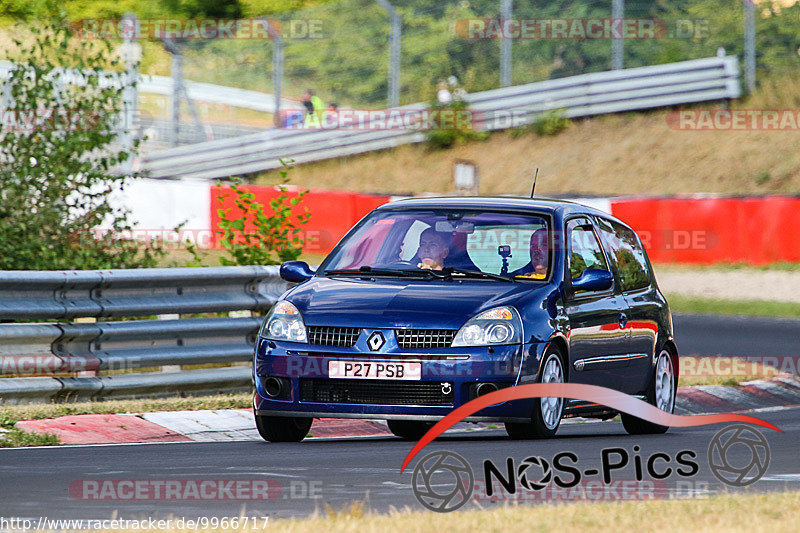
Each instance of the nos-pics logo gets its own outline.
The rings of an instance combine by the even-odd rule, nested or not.
[[[770,449],[768,441],[761,432],[746,424],[737,424],[726,427],[715,434],[708,447],[708,464],[714,476],[726,485],[738,487],[746,486],[756,482],[765,474],[770,462]],[[412,489],[417,500],[427,509],[437,512],[451,512],[465,505],[472,497],[475,485],[475,477],[472,468],[461,455],[448,451],[436,451],[425,456],[416,464],[412,476]],[[533,456],[525,459],[514,469],[513,460],[509,457],[509,466],[516,475],[518,484],[529,491],[539,491],[547,487],[554,478],[551,463],[540,457]],[[696,475],[698,465],[693,462],[695,469],[689,475]]]

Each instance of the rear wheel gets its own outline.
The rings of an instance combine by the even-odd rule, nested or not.
[[[432,422],[401,420],[387,420],[387,424],[391,432],[397,436],[407,440],[418,440],[435,424]]]
[[[280,417],[260,415],[255,414],[255,419],[256,427],[261,437],[265,440],[271,442],[300,442],[307,436],[313,421],[312,418],[288,417]]]
[[[675,400],[675,377],[673,367],[672,354],[664,348],[659,355],[656,364],[654,375],[648,388],[647,401],[661,410],[671,414],[674,410]],[[624,428],[630,435],[651,434],[658,434],[665,433],[670,427],[656,424],[622,412],[621,417]]]
[[[505,427],[508,434],[512,439],[528,439],[549,438],[555,435],[559,427],[564,407],[564,399],[559,397],[544,397],[535,402],[530,423],[505,423]],[[561,354],[557,348],[551,347],[546,353],[539,379],[539,383],[565,383],[565,376]]]

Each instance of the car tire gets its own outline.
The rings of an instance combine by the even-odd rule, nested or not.
[[[418,440],[436,423],[432,422],[401,420],[387,420],[387,424],[391,432],[395,435],[406,440]]]
[[[290,417],[282,417],[259,415],[255,414],[255,419],[256,427],[261,437],[265,440],[271,442],[301,442],[308,434],[313,420],[312,418]]]
[[[519,440],[551,438],[556,435],[564,410],[564,398],[540,398],[535,401],[530,423],[505,422],[505,429],[511,439]],[[540,383],[565,383],[565,376],[563,358],[557,347],[551,346],[545,354],[538,381]]]
[[[670,414],[674,412],[676,388],[676,380],[674,372],[673,355],[668,349],[662,349],[658,357],[653,375],[648,386],[647,395],[647,402]],[[655,434],[664,434],[670,427],[656,424],[622,412],[621,417],[624,428],[630,435]]]

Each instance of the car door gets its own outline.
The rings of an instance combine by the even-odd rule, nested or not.
[[[572,288],[572,280],[577,279],[587,268],[610,269],[595,228],[588,217],[577,217],[566,220],[566,233],[565,311],[569,322],[568,340],[569,344],[571,382],[592,384],[623,390],[627,388],[622,380],[628,363],[629,342],[627,324],[627,308],[624,297],[620,294],[616,283],[609,289],[601,291],[577,291]]]
[[[651,374],[651,367],[656,348],[658,328],[658,319],[661,307],[661,303],[652,280],[652,273],[642,244],[633,230],[615,221],[597,217],[598,230],[616,275],[624,298],[628,307],[628,326],[630,333],[629,371],[626,380],[634,393],[643,390],[646,386]]]

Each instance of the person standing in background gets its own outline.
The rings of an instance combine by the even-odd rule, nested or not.
[[[324,115],[324,127],[331,129],[339,127],[338,120],[338,104],[334,103],[329,103],[328,107]]]
[[[303,104],[306,110],[304,121],[304,127],[309,128],[318,128],[322,126],[322,115],[324,107],[322,100],[310,89],[306,89],[303,95]]]

